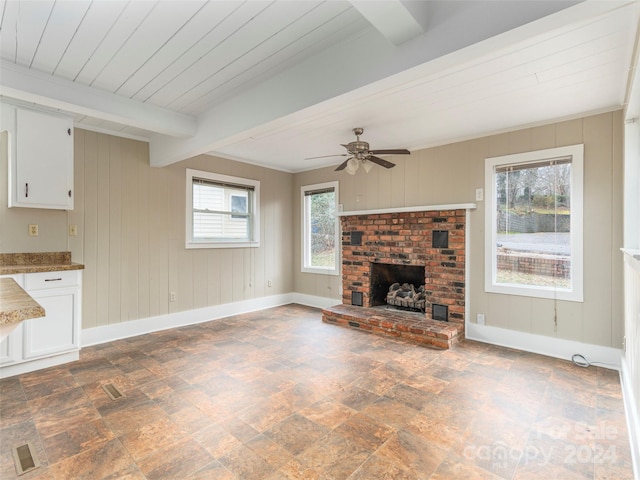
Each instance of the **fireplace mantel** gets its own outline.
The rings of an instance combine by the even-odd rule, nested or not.
[[[420,206],[396,207],[381,209],[339,212],[335,215],[339,217],[346,216],[372,215],[381,214],[396,213],[415,212],[434,211],[457,210],[472,210],[477,208],[477,203],[464,203],[462,204],[449,204]]]

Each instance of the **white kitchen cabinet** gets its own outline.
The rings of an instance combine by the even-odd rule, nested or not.
[[[45,317],[24,320],[7,338],[0,343],[0,378],[11,376],[73,361],[79,359],[81,314],[81,270],[23,274],[22,282],[13,275],[14,279],[23,285],[26,292],[45,309]]]
[[[22,325],[18,325],[11,333],[0,342],[0,368],[2,365],[14,363],[21,360],[22,356],[22,349],[21,345],[22,335]],[[24,288],[24,274],[15,274],[13,275],[7,275],[0,277],[1,278],[12,278],[20,287]]]
[[[73,200],[73,120],[69,117],[56,115],[19,107],[3,104],[3,127],[9,131],[10,138],[9,167],[9,207],[23,207],[72,210],[74,205]]]
[[[8,336],[0,342],[0,366],[13,363],[20,360],[21,358],[20,340],[21,336],[18,332],[21,328],[21,324]]]

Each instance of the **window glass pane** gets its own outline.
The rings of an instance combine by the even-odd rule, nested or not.
[[[336,247],[335,242],[336,233],[335,229],[336,223],[334,214],[335,206],[335,191],[309,195],[305,198],[310,202],[309,209],[309,223],[308,225],[310,242],[308,256],[310,260],[310,267],[314,267],[335,269],[335,251]]]
[[[559,288],[571,289],[571,238],[570,225],[571,213],[570,196],[571,163],[565,163],[546,165],[538,163],[530,168],[519,167],[515,169],[502,168],[495,174],[497,211],[496,226],[496,284]]]
[[[186,204],[186,248],[251,248],[260,246],[260,214],[260,181],[197,170],[186,169],[187,181]]]
[[[230,240],[244,240],[249,239],[250,234],[249,230],[250,220],[248,208],[250,191],[207,184],[193,183],[193,240],[217,239]]]
[[[216,211],[224,210],[224,188],[205,184],[193,183],[193,208],[199,210],[218,210]]]
[[[248,197],[246,191],[242,194],[235,194],[231,195],[231,210],[233,213],[244,214],[248,214]],[[233,215],[232,218],[242,218],[242,215]]]
[[[232,239],[236,240],[249,238],[249,221],[248,217],[240,216],[235,216],[227,214],[213,213],[193,212],[193,236],[194,240],[214,239]]]

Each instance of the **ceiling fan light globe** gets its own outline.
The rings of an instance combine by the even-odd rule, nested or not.
[[[369,173],[373,167],[373,165],[372,163],[367,161],[363,161],[362,165],[366,173]]]
[[[355,158],[350,158],[345,169],[349,174],[354,175],[359,167],[359,163],[357,159]]]

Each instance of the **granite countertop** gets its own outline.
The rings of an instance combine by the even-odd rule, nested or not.
[[[11,278],[0,278],[0,326],[18,323],[26,319],[45,317],[45,309],[40,305]]]
[[[43,252],[41,253],[14,253],[0,254],[0,275],[46,272],[84,269],[84,265],[71,262],[71,252]]]

